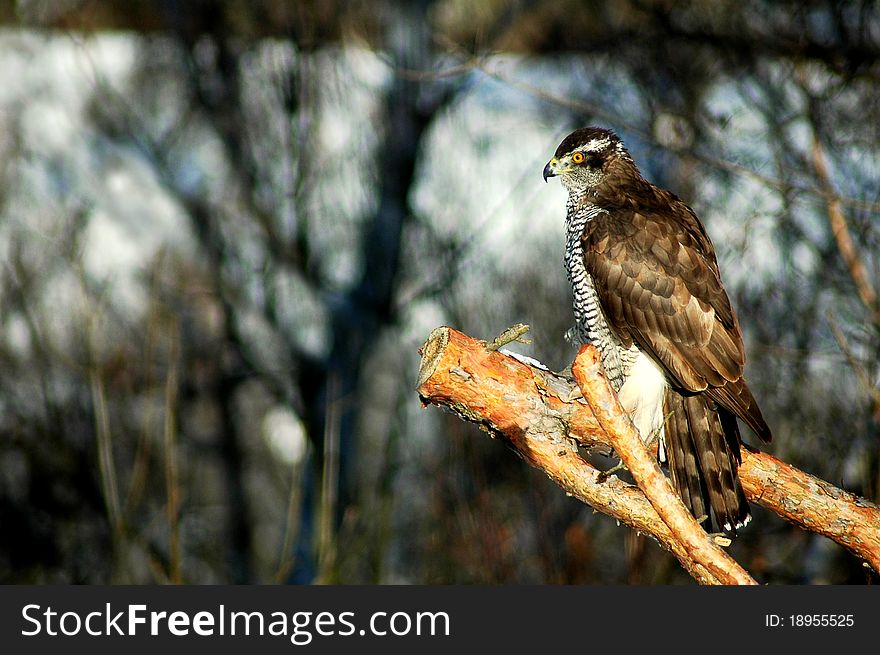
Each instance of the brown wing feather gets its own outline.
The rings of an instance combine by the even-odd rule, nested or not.
[[[582,236],[585,266],[597,283],[596,288],[607,320],[624,341],[633,340],[663,365],[678,389],[693,393],[707,391],[711,398],[742,419],[765,441],[770,441],[770,432],[742,377],[745,360],[744,348],[737,319],[721,281],[713,250],[704,229],[690,209],[670,195],[663,209],[620,209],[602,213],[589,222]]]

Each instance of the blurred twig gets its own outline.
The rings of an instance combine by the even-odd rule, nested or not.
[[[91,315],[86,327],[89,363],[88,368],[94,416],[102,494],[104,498],[113,537],[113,542],[118,551],[125,533],[117,480],[117,475],[113,452],[113,440],[108,411],[104,382],[97,352],[97,324],[100,319],[100,312]]]
[[[828,219],[835,241],[857,290],[860,299],[870,314],[874,324],[880,331],[880,305],[877,294],[870,280],[864,263],[853,241],[846,218],[841,207],[841,199],[834,193],[824,149],[819,138],[815,121],[811,120],[811,153],[813,166],[820,186],[824,191]]]
[[[880,213],[880,203],[842,196],[830,188],[816,188],[783,180],[758,172],[747,166],[722,158],[698,152],[691,148],[675,148],[657,140],[652,133],[631,122],[624,120],[620,114],[609,111],[597,104],[580,99],[560,96],[530,83],[516,79],[489,63],[490,55],[474,56],[459,45],[448,39],[442,39],[444,46],[452,53],[464,59],[464,63],[437,71],[418,71],[396,67],[395,72],[409,78],[421,79],[420,75],[428,79],[443,78],[466,74],[476,70],[495,80],[520,90],[532,96],[553,104],[573,110],[581,114],[607,121],[649,142],[678,154],[688,156],[717,169],[747,177],[773,189],[786,192],[794,190],[818,196],[829,202],[833,201],[842,205],[874,213]]]
[[[182,563],[180,537],[179,514],[180,495],[179,494],[176,434],[176,416],[177,408],[179,337],[177,322],[173,321],[170,331],[169,358],[165,389],[165,410],[164,433],[166,486],[167,504],[166,511],[169,535],[169,576],[171,583],[182,584]]]
[[[138,506],[146,490],[150,468],[153,432],[155,424],[156,413],[153,403],[146,405],[143,420],[140,425],[128,489],[124,505],[125,516],[130,518]],[[152,388],[154,384],[153,363],[160,331],[163,326],[156,303],[152,303],[147,324],[147,331],[145,349],[143,360],[144,384],[145,388]],[[158,274],[166,262],[164,249],[157,258],[151,271],[150,288],[150,298],[156,298]]]
[[[302,478],[304,462],[308,462],[310,458],[306,450],[300,459],[291,464],[290,477],[290,485],[285,520],[284,533],[280,550],[278,563],[274,578],[277,583],[284,583],[295,563],[293,552],[293,546],[297,539],[299,534],[300,516],[302,500]],[[308,450],[308,444],[304,447]]]
[[[318,523],[318,582],[326,584],[332,582],[335,559],[335,517],[338,501],[339,449],[341,409],[339,396],[340,382],[335,375],[331,375],[328,386],[329,399],[326,405],[326,416],[323,443],[324,447],[319,518]]]
[[[91,392],[95,415],[95,426],[97,439],[102,488],[111,528],[116,543],[122,537],[123,531],[116,472],[113,455],[112,433],[110,427],[103,381],[96,363],[90,369]]]
[[[841,349],[863,388],[872,400],[873,408],[873,414],[875,421],[880,422],[880,388],[873,384],[868,373],[861,364],[853,353],[844,333],[833,316],[829,315],[828,318],[833,334]]]

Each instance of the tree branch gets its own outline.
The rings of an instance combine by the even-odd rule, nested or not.
[[[796,70],[797,80],[807,100],[808,109],[807,114],[809,121],[811,136],[811,159],[818,185],[824,196],[829,224],[837,247],[846,265],[859,297],[868,312],[875,327],[880,331],[880,301],[860,254],[852,238],[847,219],[844,213],[840,199],[835,194],[835,190],[829,169],[827,157],[820,135],[817,101],[809,90],[808,75],[804,66],[798,66]]]
[[[638,531],[652,535],[662,547],[672,553],[698,582],[708,584],[724,582],[676,537],[639,489],[613,476],[607,479],[579,455],[578,447],[614,446],[575,383],[561,375],[503,352],[486,350],[485,343],[448,327],[435,328],[423,347],[417,392],[423,403],[444,407],[490,434],[505,439],[526,462],[546,473],[564,491]],[[743,488],[750,501],[764,506],[795,525],[830,538],[869,563],[874,570],[880,571],[880,507],[793,467],[769,455],[744,449],[739,472]]]
[[[710,538],[684,506],[660,468],[655,457],[648,451],[636,429],[625,413],[604,374],[598,351],[594,346],[582,346],[572,368],[572,372],[583,395],[612,446],[651,504],[677,540],[685,546],[692,558],[709,570],[722,584],[757,584],[755,580]]]
[[[880,303],[863,261],[851,235],[846,217],[842,209],[840,201],[834,194],[834,188],[832,184],[825,153],[814,126],[813,127],[811,153],[813,166],[821,188],[825,196],[827,214],[833,237],[855,285],[860,299],[870,314],[872,322],[880,329]]]

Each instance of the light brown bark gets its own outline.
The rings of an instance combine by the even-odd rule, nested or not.
[[[694,578],[702,583],[715,584],[732,582],[714,565],[699,557],[670,529],[639,488],[612,476],[606,479],[579,455],[578,446],[612,446],[616,440],[608,435],[573,380],[523,362],[503,352],[487,350],[484,342],[443,326],[434,330],[423,347],[418,390],[423,403],[445,407],[489,433],[506,440],[529,464],[545,472],[562,490],[638,531],[652,535],[662,547],[671,552]],[[767,454],[744,450],[740,476],[747,497],[800,527],[833,539],[880,572],[880,509],[872,503],[831,485]],[[615,422],[606,422],[605,427],[616,433]],[[620,410],[611,408],[612,416]]]
[[[712,541],[685,507],[662,472],[655,457],[645,446],[638,432],[620,405],[619,401],[604,375],[598,351],[594,346],[582,346],[571,369],[579,388],[611,445],[648,499],[654,509],[668,527],[677,541],[684,545],[691,558],[710,571],[720,584],[757,584],[753,578],[731,557]]]

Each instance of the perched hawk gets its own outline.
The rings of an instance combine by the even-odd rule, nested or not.
[[[738,320],[721,281],[714,249],[704,228],[693,211],[675,195],[652,184],[643,177],[617,135],[609,130],[589,126],[566,136],[543,171],[544,179],[557,175],[568,190],[565,263],[574,294],[575,338],[598,347],[606,374],[645,442],[658,437],[660,461],[667,460],[673,483],[686,506],[696,518],[705,516],[707,531],[713,523],[732,535],[750,520],[749,508],[739,481],[740,440],[738,416],[766,443],[772,435],[743,377],[745,355]]]

